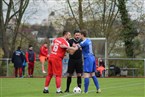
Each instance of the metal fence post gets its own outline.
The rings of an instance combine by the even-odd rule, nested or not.
[[[144,78],[145,76],[145,58],[144,60]]]
[[[6,75],[8,78],[9,74],[9,68],[8,64],[9,58],[6,58],[7,69],[7,73]]]

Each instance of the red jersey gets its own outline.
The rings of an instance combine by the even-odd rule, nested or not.
[[[40,56],[46,56],[47,58],[48,52],[48,48],[43,45],[42,45],[40,49],[39,57]]]
[[[66,48],[61,48],[60,45],[64,45],[69,46],[69,43],[66,41],[67,40],[62,37],[54,39],[51,50],[51,52],[50,56],[62,58],[65,56]]]

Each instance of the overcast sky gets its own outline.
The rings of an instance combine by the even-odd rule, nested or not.
[[[33,2],[31,1],[28,7],[24,16],[24,20],[25,18],[26,22],[32,23],[31,24],[37,23],[39,24],[41,23],[43,19],[47,19],[49,14],[52,12],[50,11],[58,10],[63,7],[64,7],[64,0],[56,0],[58,1],[52,0],[45,0],[43,3],[43,0],[35,0],[35,2]]]
[[[32,0],[29,1],[31,1],[26,11],[24,18],[26,21],[24,22],[28,22],[32,24],[38,23],[39,24],[41,23],[43,19],[47,19],[49,14],[52,12],[50,11],[55,11],[53,10],[59,11],[59,9],[61,9],[66,6],[67,6],[65,2],[67,0],[56,0],[58,1],[54,0],[44,0],[44,3],[43,0],[35,0],[35,2],[32,2]],[[130,8],[131,12],[128,12],[135,15],[132,15],[132,18],[135,18],[133,19],[137,18],[138,13],[136,12],[134,8],[127,7]],[[138,5],[144,4],[144,11],[143,11],[145,15],[145,1],[143,0],[141,0],[141,4]],[[140,1],[138,0],[130,0],[133,1]],[[72,2],[77,0],[71,0],[71,2]],[[28,17],[29,15],[29,19]]]

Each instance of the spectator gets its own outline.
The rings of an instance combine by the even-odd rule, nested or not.
[[[103,60],[101,58],[99,61],[99,66],[97,68],[97,72],[101,73],[100,74],[100,76],[104,77],[105,75],[105,65]]]
[[[105,69],[105,65],[103,60],[101,58],[99,61],[99,66],[103,66]]]
[[[67,75],[68,63],[68,58],[65,57],[67,56],[65,56],[62,62],[63,64],[63,74],[62,72],[63,76]]]
[[[44,66],[46,59],[47,61],[49,56],[48,51],[48,46],[47,48],[48,45],[46,41],[40,48],[40,52],[39,57],[42,67],[42,73],[46,73]]]
[[[14,63],[15,73],[15,77],[18,77],[18,73],[20,78],[21,76],[22,78],[22,71],[23,63],[25,59],[25,58],[21,50],[21,47],[19,46],[16,51],[15,50],[12,56],[12,63]]]
[[[25,76],[25,68],[27,64],[26,59],[25,53],[22,51],[23,54],[25,59],[22,66],[22,74],[24,78]]]
[[[28,75],[29,77],[33,77],[34,67],[34,66],[36,59],[36,55],[34,51],[33,50],[33,46],[31,45],[29,45],[29,48],[27,52],[26,53],[26,60],[28,64]]]

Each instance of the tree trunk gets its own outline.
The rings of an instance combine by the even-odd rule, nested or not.
[[[11,45],[12,43],[11,48],[11,49],[9,53],[10,53],[10,58],[12,56],[13,52],[13,50],[15,50],[17,38],[19,33],[19,26],[20,28],[22,18],[26,8],[27,8],[29,1],[30,0],[20,0],[19,12],[16,20],[18,20],[16,22],[16,26],[14,30],[15,35],[14,35]]]
[[[0,0],[0,26],[1,42],[2,49],[4,53],[3,59],[4,58],[9,58],[12,54],[12,53],[15,48],[15,46],[18,34],[19,27],[21,23],[22,17],[29,3],[29,0],[20,0],[14,1],[16,0],[10,0],[7,2],[3,1],[5,0]],[[10,44],[12,44],[12,47],[10,47],[9,43],[9,39],[7,37],[7,33],[6,33],[8,28],[7,28],[9,24],[9,21],[14,17],[16,17],[16,26],[14,30],[14,32],[16,32],[12,41]],[[5,62],[3,61],[1,66],[0,69],[0,75],[5,75],[6,73],[5,71],[7,70],[2,67],[6,67]],[[6,15],[6,17],[4,21],[3,8],[3,4],[4,2],[7,8]],[[15,6],[14,3],[14,2],[17,2]]]
[[[84,27],[83,19],[83,15],[82,4],[83,0],[79,0],[79,8],[78,9],[79,17],[80,29],[83,29]]]

